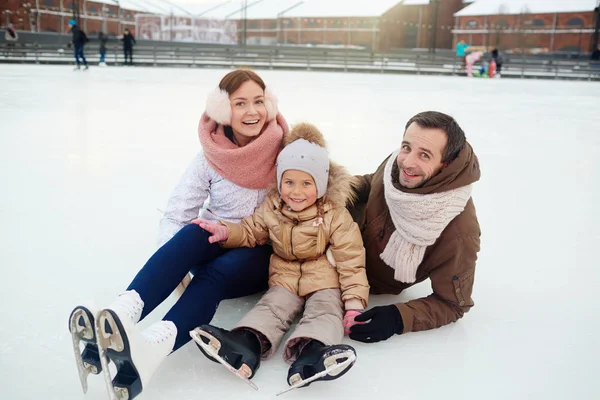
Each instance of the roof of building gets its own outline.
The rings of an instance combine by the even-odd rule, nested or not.
[[[172,14],[178,16],[182,16],[191,15],[191,12],[186,9],[184,5],[179,4],[175,1],[165,0],[90,0],[90,3],[97,3],[118,6],[124,9],[141,12],[142,13],[151,13],[155,14],[168,15]]]
[[[380,16],[401,2],[401,0],[370,0],[366,1],[348,0],[305,0],[303,4],[286,13],[285,16],[292,17],[324,17],[328,18],[333,17],[373,17]]]
[[[593,11],[598,4],[598,0],[474,0],[476,1],[453,15],[458,16],[469,16],[507,14],[519,14],[523,12],[540,14],[547,13]]]
[[[247,0],[246,19],[275,19],[279,16],[293,18],[304,17],[308,18],[321,17],[365,17],[380,16],[403,0],[371,0],[367,1],[361,0]],[[204,17],[221,19],[228,18],[236,19],[241,18],[243,9],[241,0],[201,1],[191,3],[195,0],[182,0],[186,2],[180,4],[195,15],[200,15]]]

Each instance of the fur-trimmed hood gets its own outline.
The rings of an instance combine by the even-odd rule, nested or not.
[[[354,187],[355,185],[355,178],[347,172],[346,168],[330,160],[329,167],[328,186],[325,194],[321,200],[325,208],[328,206],[333,208],[338,207],[346,207],[346,205],[351,204],[356,200]],[[324,148],[327,148],[325,139],[323,135],[315,125],[308,123],[300,123],[292,127],[294,128],[284,137],[284,147],[299,139],[303,139],[316,144]],[[273,182],[269,188],[269,197],[275,197],[280,200],[279,189],[278,191],[277,182]]]

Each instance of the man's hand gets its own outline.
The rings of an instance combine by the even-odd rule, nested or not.
[[[345,335],[349,335],[350,333],[350,329],[353,325],[358,324],[363,324],[360,322],[355,321],[355,317],[360,315],[363,311],[364,310],[350,309],[352,310],[347,310],[344,316],[343,323],[343,324]]]
[[[395,334],[400,334],[404,331],[404,326],[400,312],[398,308],[393,305],[375,307],[355,317],[354,320],[357,324],[351,327],[349,337],[354,340],[367,343],[376,342],[386,340]],[[367,322],[359,325],[360,322]]]
[[[203,229],[212,234],[208,239],[209,243],[222,242],[227,240],[229,236],[229,232],[228,228],[224,225],[210,221],[202,219],[191,220],[192,223],[199,225]]]

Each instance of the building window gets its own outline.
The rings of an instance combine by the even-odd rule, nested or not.
[[[43,0],[42,5],[46,6],[47,7],[53,7],[55,6],[54,1],[55,0]]]
[[[477,21],[473,20],[471,20],[467,22],[465,26],[468,29],[474,29],[478,27],[478,25]]]
[[[107,14],[112,15],[114,12],[112,8],[107,8],[106,11]]]
[[[509,25],[507,21],[508,20],[503,19],[493,22],[493,26],[499,29],[506,29],[510,26]]]
[[[91,5],[88,7],[88,11],[92,13],[97,13],[98,11],[95,5]]]
[[[293,27],[293,21],[289,20],[284,20],[283,23],[284,26],[289,27]]]
[[[583,26],[584,24],[583,20],[579,18],[573,18],[569,20],[568,20],[566,24],[568,26]]]
[[[535,19],[531,21],[530,24],[532,26],[542,27],[545,26],[545,22],[543,20],[539,19]]]
[[[269,24],[269,28],[272,29],[276,29],[277,27],[277,22],[275,21],[270,21]]]
[[[309,24],[307,25],[311,26],[315,26],[318,25],[317,20],[313,19],[311,19],[310,21],[309,19]]]
[[[248,28],[251,29],[257,29],[259,28],[258,23],[259,22],[253,21],[249,23]]]

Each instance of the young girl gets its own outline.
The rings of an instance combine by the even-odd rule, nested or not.
[[[269,246],[229,250],[208,241],[209,233],[190,221],[197,217],[205,200],[210,196],[209,205],[200,215],[207,220],[237,222],[254,212],[267,195],[267,188],[276,175],[276,158],[282,147],[284,136],[288,129],[286,122],[277,110],[277,102],[260,77],[251,70],[239,69],[228,73],[208,99],[205,112],[201,117],[198,131],[203,150],[195,157],[172,194],[160,225],[159,240],[161,246],[138,273],[124,293],[105,309],[97,310],[89,306],[76,306],[68,319],[82,384],[85,393],[87,374],[104,372],[108,390],[117,394],[119,399],[132,399],[145,389],[152,375],[166,356],[188,342],[190,330],[211,320],[221,300],[246,296],[267,289],[269,259],[273,249]],[[194,275],[182,295],[162,320],[142,332],[135,325],[166,299],[190,271]],[[117,374],[111,382],[105,358],[99,356],[98,345],[117,366]],[[86,345],[81,355],[79,347],[80,340]]]
[[[367,305],[369,289],[365,269],[365,253],[360,230],[345,207],[352,195],[351,178],[342,167],[330,162],[321,133],[313,125],[301,124],[293,129],[286,139],[287,145],[277,158],[277,188],[272,188],[267,198],[252,216],[245,218],[239,225],[223,221],[218,223],[202,220],[193,221],[212,234],[210,242],[221,242],[224,248],[244,246],[250,247],[270,241],[275,253],[271,258],[268,291],[251,311],[230,331],[204,324],[190,333],[206,356],[227,362],[241,376],[250,380],[260,366],[260,358],[266,359],[274,354],[296,315],[304,308],[303,318],[285,344],[284,359],[291,364],[288,374],[288,384],[298,386],[319,372],[333,371],[318,379],[330,380],[339,377],[351,367],[356,354],[351,346],[340,344],[344,334],[354,323],[354,319]]]

